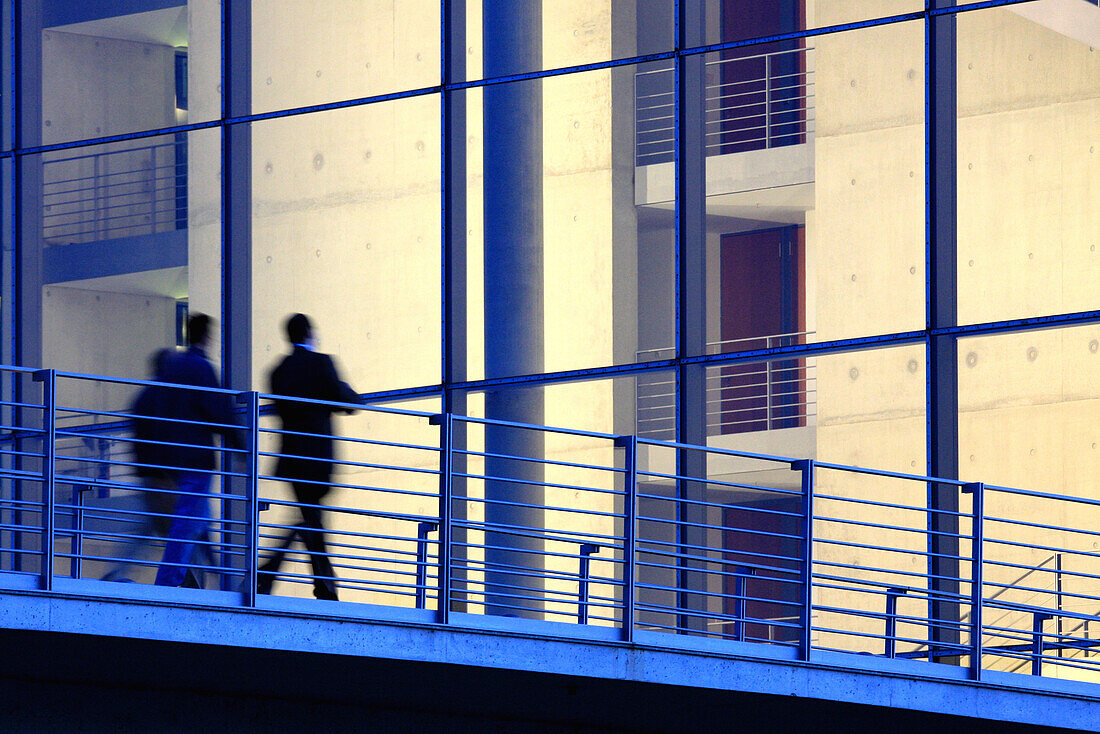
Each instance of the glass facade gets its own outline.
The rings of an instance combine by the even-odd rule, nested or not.
[[[467,415],[659,439],[1074,493],[1086,492],[1100,427],[1096,390],[1100,208],[1100,97],[1099,8],[1085,0],[1064,1],[1077,23],[1039,3],[982,4],[901,0],[526,0],[522,2],[154,0],[98,3],[4,1],[4,73],[3,189],[2,362],[124,377],[143,377],[149,353],[178,344],[180,319],[197,310],[219,317],[218,360],[228,387],[262,390],[282,349],[281,322],[289,312],[308,312],[351,383],[373,400],[425,400]],[[607,448],[514,446],[515,451],[597,453]],[[493,437],[471,432],[471,444],[491,454]]]

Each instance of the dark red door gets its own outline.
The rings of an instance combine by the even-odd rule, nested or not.
[[[720,248],[721,272],[721,351],[749,351],[799,343],[804,326],[803,228],[792,226],[722,236]],[[719,433],[728,434],[798,426],[804,423],[804,378],[801,360],[774,360],[724,366],[720,373],[719,405],[711,407],[719,422]]]

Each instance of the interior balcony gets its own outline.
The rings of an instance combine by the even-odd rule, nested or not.
[[[814,48],[799,48],[752,56],[708,60],[705,66],[706,84],[706,189],[708,217],[730,220],[721,224],[726,230],[739,231],[781,224],[802,224],[814,201]],[[670,68],[640,73],[636,76],[635,204],[639,207],[673,210],[676,196],[675,153],[674,71]]]
[[[42,160],[42,228],[44,285],[65,284],[95,290],[173,294],[178,290],[186,295],[188,246],[187,136],[181,135],[168,142],[130,141],[91,153],[76,152]]]
[[[1100,47],[1100,0],[1036,0],[1032,2],[1009,6],[1010,11],[1063,35],[1088,45],[1093,48]]]

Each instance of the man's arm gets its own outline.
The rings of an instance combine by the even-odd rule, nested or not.
[[[324,399],[337,402],[360,404],[364,402],[358,393],[345,382],[340,379],[333,360],[329,355],[322,355],[324,359],[321,386]],[[355,412],[351,409],[337,409],[349,413]]]

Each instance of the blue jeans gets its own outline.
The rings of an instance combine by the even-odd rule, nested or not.
[[[179,517],[172,518],[168,533],[169,540],[165,547],[162,563],[158,570],[154,584],[175,587],[182,586],[194,556],[201,546],[195,541],[205,540],[210,522],[210,510],[207,496],[210,490],[212,474],[182,471],[178,474],[177,488],[180,493],[173,514]],[[200,557],[210,558],[208,553],[199,552]]]

